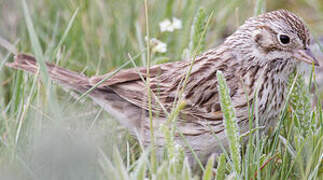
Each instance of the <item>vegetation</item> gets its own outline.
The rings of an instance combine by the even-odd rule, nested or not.
[[[8,179],[185,179],[323,179],[323,117],[320,100],[316,106],[312,106],[313,95],[310,86],[304,82],[305,77],[310,82],[315,82],[315,73],[308,78],[296,72],[290,79],[289,101],[284,106],[277,126],[264,136],[259,137],[259,126],[252,130],[249,134],[237,134],[234,109],[232,108],[225,80],[220,72],[218,76],[221,92],[221,105],[226,115],[226,132],[230,133],[230,149],[217,158],[211,157],[205,166],[201,164],[198,170],[193,171],[184,157],[182,149],[174,142],[173,137],[176,127],[162,126],[167,141],[164,159],[154,159],[152,149],[144,149],[122,126],[100,107],[94,106],[86,96],[67,91],[48,80],[47,71],[42,71],[36,76],[6,68],[4,64],[13,59],[12,52],[0,48],[0,176]],[[90,76],[136,66],[146,66],[189,58],[193,59],[199,53],[220,44],[226,36],[234,31],[248,17],[273,9],[286,8],[302,16],[308,24],[314,37],[323,31],[323,2],[319,0],[272,1],[256,0],[220,0],[216,1],[172,0],[159,1],[155,0],[54,0],[0,0],[0,37],[10,42],[21,52],[27,52],[35,55],[43,68],[46,60],[64,67]],[[175,122],[178,113],[185,104],[180,99],[169,117],[169,123]],[[241,144],[244,137],[250,139],[246,145]],[[164,22],[164,27],[159,26]],[[39,76],[43,81],[38,81]]]

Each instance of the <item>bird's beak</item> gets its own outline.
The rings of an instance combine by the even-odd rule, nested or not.
[[[309,49],[296,49],[298,50],[294,50],[293,55],[295,59],[302,61],[309,64],[314,64],[316,66],[320,66],[317,60],[314,56],[311,50]]]

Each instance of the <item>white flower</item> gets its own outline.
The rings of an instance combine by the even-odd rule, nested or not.
[[[173,25],[174,29],[181,29],[182,27],[182,21],[174,17],[173,18]]]
[[[150,42],[151,42],[152,51],[154,52],[165,53],[167,50],[167,44],[155,38],[152,38]]]
[[[150,47],[151,47],[153,52],[164,53],[167,51],[167,44],[155,38],[151,38],[153,39],[150,39]],[[147,41],[147,37],[145,37],[146,42]]]
[[[169,19],[165,19],[165,20],[159,23],[160,28],[161,32],[168,31],[172,32],[174,29],[170,20]]]
[[[172,32],[177,29],[181,29],[182,28],[182,24],[181,20],[178,19],[174,17],[172,18],[172,22],[168,19],[166,19],[159,23],[160,28],[161,32],[167,31]]]

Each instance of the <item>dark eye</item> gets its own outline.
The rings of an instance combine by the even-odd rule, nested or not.
[[[284,44],[288,44],[290,42],[290,38],[286,35],[280,35],[279,38],[281,43]]]

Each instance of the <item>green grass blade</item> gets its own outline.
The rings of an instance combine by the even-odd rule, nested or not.
[[[43,54],[43,51],[41,46],[36,32],[34,27],[28,7],[26,3],[26,0],[22,0],[22,5],[25,19],[29,36],[31,43],[32,48],[36,58],[38,61],[40,65],[40,74],[44,84],[45,84],[46,88],[48,84],[48,75],[47,68],[45,64],[45,58]]]
[[[223,73],[219,71],[217,71],[218,88],[219,92],[221,108],[224,118],[225,131],[229,141],[231,157],[233,162],[234,167],[233,168],[237,175],[239,175],[241,171],[241,166],[240,168],[241,161],[240,150],[239,135],[239,131],[234,107],[232,105],[229,90],[225,81]]]
[[[203,178],[201,179],[206,180],[211,180],[213,176],[213,172],[214,160],[214,156],[211,156],[208,160],[203,176]]]
[[[77,8],[73,14],[63,34],[63,35],[55,49],[53,56],[54,55],[55,55],[59,49],[60,49],[64,42],[69,32],[70,31],[74,21],[79,11],[79,8]]]
[[[191,28],[191,38],[190,42],[189,47],[190,56],[192,56],[194,52],[194,50],[196,54],[200,54],[205,48],[205,43],[206,33],[202,33],[207,29],[206,23],[207,24],[208,17],[205,12],[204,8],[200,8],[195,16],[194,21]]]
[[[266,10],[266,0],[256,0],[256,6],[254,10],[254,16],[256,16],[265,12]]]
[[[224,180],[225,178],[226,162],[225,156],[226,155],[222,154],[218,157],[218,165],[216,173],[216,178],[214,179],[219,180]]]

